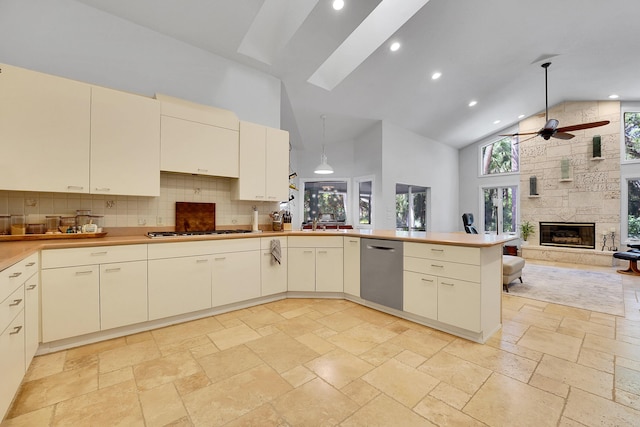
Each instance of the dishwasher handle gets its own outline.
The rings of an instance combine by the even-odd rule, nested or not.
[[[393,252],[396,250],[395,248],[382,246],[374,245],[366,245],[367,249],[372,249],[388,251]]]

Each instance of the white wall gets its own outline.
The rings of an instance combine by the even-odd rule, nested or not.
[[[375,212],[383,211],[382,217],[378,218],[377,228],[386,229],[395,229],[395,184],[399,183],[429,187],[431,191],[431,222],[428,226],[428,231],[441,232],[449,232],[457,229],[458,195],[459,182],[458,173],[458,150],[433,140],[421,136],[387,122],[383,122],[382,129],[383,138],[382,143],[382,190],[383,194],[382,203],[378,202],[379,207]]]
[[[274,77],[199,49],[158,33],[71,0],[0,0],[0,62],[90,83],[150,96],[161,93],[234,111],[241,119],[280,129],[280,109],[281,81]]]

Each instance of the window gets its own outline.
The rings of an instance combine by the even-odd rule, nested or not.
[[[347,210],[347,181],[315,181],[311,182],[304,182],[304,203],[303,222],[310,222],[314,219],[327,221],[346,222]]]
[[[640,160],[640,112],[624,112],[624,133],[625,155],[625,160]]]
[[[483,190],[484,196],[484,232],[496,232],[499,226],[501,233],[515,233],[517,229],[516,225],[517,213],[517,186],[512,186],[508,187],[502,187],[486,188]]]
[[[427,218],[428,188],[418,186],[402,184],[396,184],[396,229],[401,230],[426,231],[427,227]]]
[[[517,137],[508,136],[489,144],[482,146],[481,156],[482,164],[482,175],[490,175],[517,172],[519,171],[519,146]]]
[[[628,237],[636,237],[640,238],[640,179],[629,179],[627,182],[627,188],[628,212],[627,210],[628,226],[627,233]]]
[[[368,180],[358,182],[358,189],[359,193],[358,202],[358,223],[361,225],[372,225],[372,181]]]

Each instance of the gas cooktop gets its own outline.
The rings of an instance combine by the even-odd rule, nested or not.
[[[157,232],[153,231],[147,232],[147,237],[152,238],[165,238],[174,237],[197,236],[227,234],[250,233],[253,231],[247,230],[234,229],[236,230],[222,230],[200,231],[159,231]]]

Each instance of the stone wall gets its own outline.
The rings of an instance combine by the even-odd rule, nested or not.
[[[549,117],[560,121],[559,127],[603,120],[609,120],[611,124],[601,127],[572,132],[576,136],[569,140],[534,138],[525,141],[526,136],[521,137],[520,150],[521,222],[529,221],[535,225],[536,234],[529,238],[529,245],[539,245],[539,221],[586,222],[596,222],[596,250],[600,251],[604,234],[615,230],[616,246],[620,246],[620,104],[616,101],[588,102],[568,102],[557,105],[549,110]],[[545,125],[545,116],[543,112],[519,122],[519,132],[535,132]],[[601,135],[601,159],[593,159],[592,140],[593,135]],[[537,177],[538,198],[529,195],[529,179],[532,175]],[[569,160],[569,179],[562,179],[561,162],[564,158]]]

